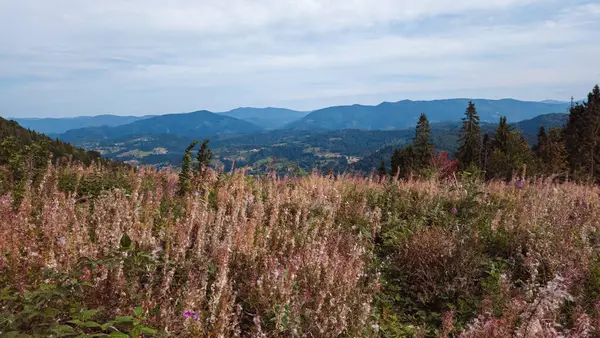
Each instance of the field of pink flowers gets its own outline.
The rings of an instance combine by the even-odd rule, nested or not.
[[[26,185],[21,203],[14,202],[8,180],[0,184],[0,336],[12,337],[372,337],[600,337],[600,189],[596,187],[531,179],[524,186],[505,182],[482,183],[470,177],[423,181],[397,181],[389,178],[312,175],[298,178],[254,177],[243,173],[225,174],[208,171],[193,178],[193,191],[183,196],[177,195],[177,172],[144,168],[135,170],[50,165],[44,175]]]

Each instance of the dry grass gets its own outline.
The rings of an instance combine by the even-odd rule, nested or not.
[[[11,195],[0,196],[0,286],[22,293],[53,281],[43,276],[44,269],[67,275],[79,270],[79,279],[91,282],[84,292],[82,308],[106,307],[106,318],[130,313],[133,307],[142,306],[146,324],[160,330],[160,335],[199,337],[357,337],[406,335],[484,337],[553,337],[557,336],[584,337],[597,333],[600,287],[600,188],[569,183],[532,182],[520,190],[514,184],[461,181],[410,181],[342,176],[335,178],[315,174],[304,178],[252,178],[241,172],[229,176],[210,171],[203,177],[195,177],[194,192],[182,198],[176,195],[177,173],[144,169],[129,173],[127,188],[107,189],[97,196],[82,196],[76,182],[74,190],[61,188],[66,176],[80,183],[90,177],[111,175],[98,168],[49,168],[41,183],[27,186],[21,207],[13,209]]]

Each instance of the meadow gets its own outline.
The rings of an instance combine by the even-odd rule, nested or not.
[[[443,179],[401,180],[389,177],[312,174],[304,177],[250,176],[241,171],[221,174],[210,169],[192,177],[192,191],[183,195],[177,193],[178,173],[170,169],[129,169],[68,164],[50,165],[29,180],[16,195],[6,174],[0,185],[0,336],[7,337],[506,337],[600,337],[600,188],[533,177],[523,183],[502,181],[482,182],[468,173]]]

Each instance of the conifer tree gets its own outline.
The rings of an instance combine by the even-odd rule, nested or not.
[[[420,170],[428,166],[434,154],[434,146],[431,141],[431,131],[429,122],[425,114],[421,114],[417,123],[415,136],[413,139],[413,148],[415,157],[414,160],[416,167],[415,169]]]
[[[192,159],[191,150],[200,142],[196,140],[191,143],[185,150],[182,162],[181,172],[179,174],[179,185],[178,194],[183,197],[186,194],[190,191],[192,187],[191,178],[191,165]]]
[[[407,178],[411,174],[415,172],[420,169],[415,161],[416,159],[415,149],[414,149],[413,145],[408,145],[407,147],[400,149],[396,149],[393,154],[391,160],[391,172],[390,172],[392,176],[398,176],[403,178]]]
[[[480,159],[481,166],[484,172],[484,174],[487,170],[490,156],[493,151],[493,143],[492,138],[489,133],[486,133],[483,137],[482,144],[481,161]]]
[[[537,135],[537,143],[534,147],[533,149],[538,157],[543,160],[543,158],[546,154],[546,152],[548,141],[548,136],[546,132],[545,126],[541,126]]]
[[[543,171],[547,174],[561,174],[567,172],[567,155],[564,141],[561,129],[554,127],[550,129],[550,130],[545,141],[544,149],[542,153],[542,159]]]
[[[600,181],[600,89],[597,84],[588,95],[587,101],[582,104],[572,104],[571,107],[568,121],[563,133],[570,171],[574,174],[577,179]]]
[[[507,149],[509,137],[511,131],[511,127],[507,124],[507,120],[506,116],[501,116],[499,124],[496,130],[495,139],[495,147],[502,151],[506,151]]]
[[[377,171],[380,176],[384,176],[388,174],[387,173],[385,162],[382,158],[380,166]]]
[[[588,168],[588,175],[598,181],[600,180],[600,98],[600,89],[597,84],[588,95],[588,99],[585,105],[587,112],[584,117],[585,123],[585,127],[584,131],[585,135],[585,141],[582,146],[586,154],[587,159],[586,161]]]
[[[198,173],[202,173],[206,167],[208,167],[213,156],[213,154],[212,150],[208,147],[209,139],[205,139],[201,145],[199,151],[198,149],[197,158],[198,161],[197,166],[197,171]]]
[[[469,105],[465,113],[465,117],[462,120],[463,122],[459,140],[460,145],[456,154],[456,158],[460,161],[463,167],[473,164],[480,166],[481,162],[482,142],[481,129],[479,123],[480,118],[477,113],[475,106],[472,101],[469,101]]]
[[[491,154],[486,174],[486,178],[496,178],[509,179],[515,175],[523,175],[526,169],[534,166],[535,162],[535,157],[528,144],[522,136],[519,131],[510,130],[506,117],[502,117],[496,131],[496,139],[494,140],[495,146]]]

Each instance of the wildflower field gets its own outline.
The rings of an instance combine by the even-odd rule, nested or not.
[[[444,180],[412,181],[392,178],[314,175],[287,178],[246,176],[242,171],[226,175],[209,170],[191,178],[191,191],[177,195],[178,174],[170,170],[83,167],[72,165],[51,165],[17,191],[5,174],[0,185],[0,336],[13,337],[512,337],[600,337],[600,189],[595,186],[530,178],[526,183],[482,182],[468,176]]]

